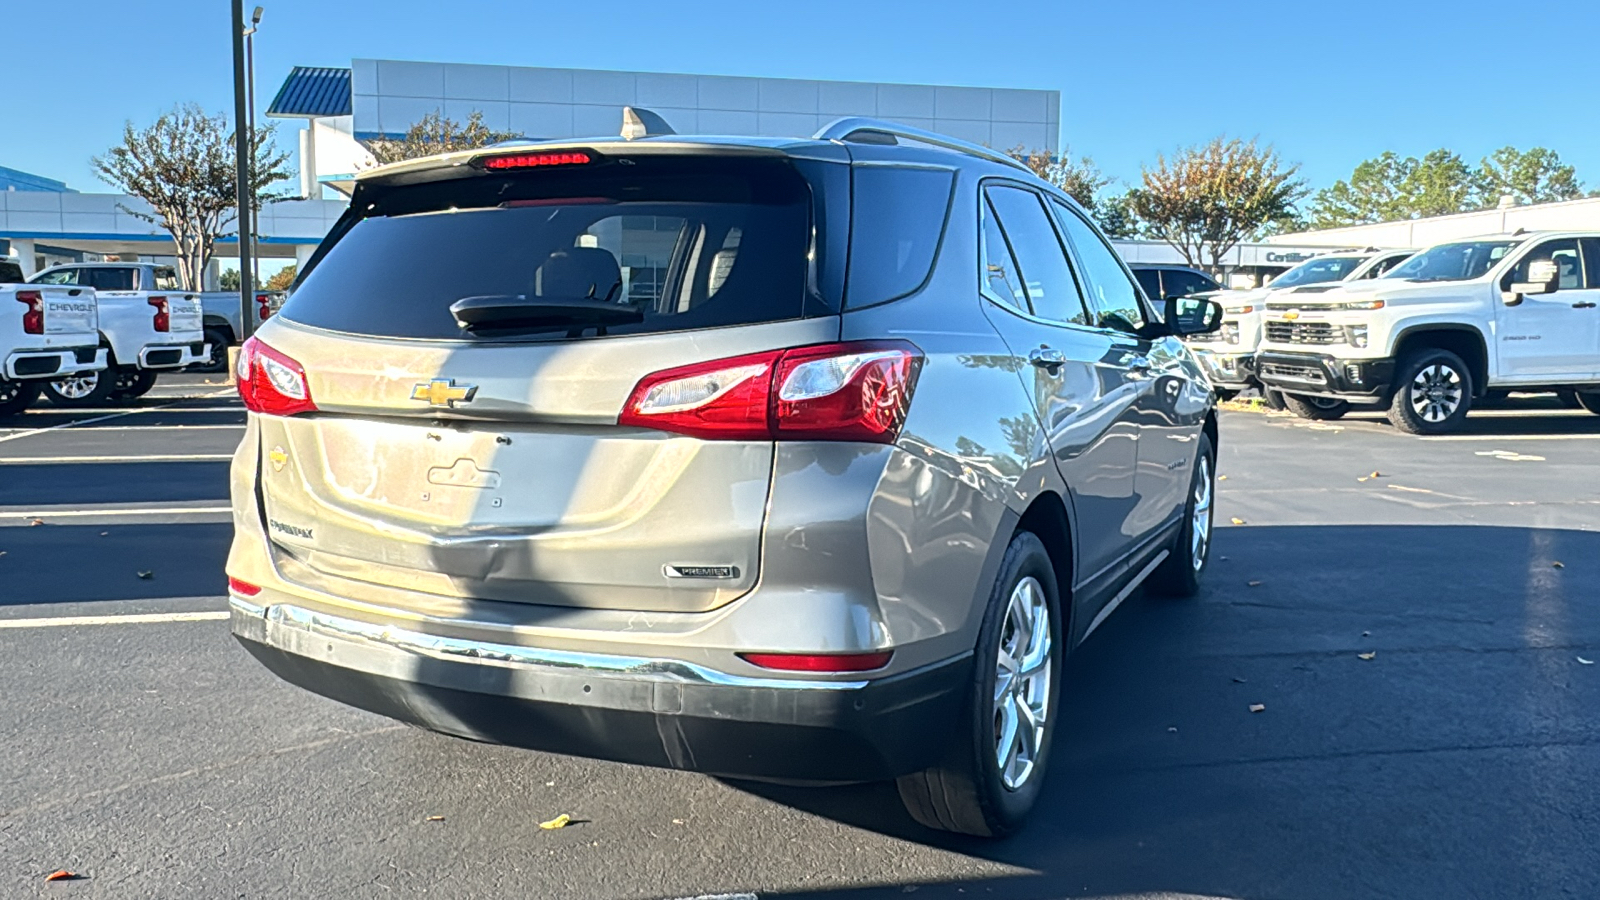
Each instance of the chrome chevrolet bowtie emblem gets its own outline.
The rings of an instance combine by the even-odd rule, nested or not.
[[[474,396],[477,389],[476,385],[456,385],[453,379],[434,379],[429,382],[415,385],[411,394],[411,399],[425,401],[434,407],[451,408],[458,402],[470,402]]]

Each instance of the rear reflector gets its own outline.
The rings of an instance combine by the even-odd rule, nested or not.
[[[592,159],[589,154],[582,152],[548,152],[490,156],[482,158],[482,167],[492,170],[500,170],[556,166],[583,165],[590,163]]]
[[[815,440],[893,443],[904,423],[923,356],[915,346],[903,341],[867,341],[819,345],[772,351],[693,364],[648,375],[637,384],[619,416],[619,424],[655,429],[707,439],[738,440]]]
[[[775,670],[825,673],[858,672],[880,669],[888,664],[892,656],[892,650],[868,653],[848,654],[825,654],[747,653],[739,654],[743,659],[758,667]]]
[[[257,596],[261,591],[262,587],[229,576],[228,583],[230,593],[242,596]]]
[[[237,387],[244,404],[250,411],[269,415],[288,416],[316,410],[303,367],[297,362],[269,346],[256,337],[252,337],[241,347],[236,375]]]

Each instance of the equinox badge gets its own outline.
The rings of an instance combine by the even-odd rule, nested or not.
[[[446,408],[453,408],[457,402],[470,402],[478,389],[476,385],[456,386],[453,379],[437,379],[415,385],[411,393],[411,399],[426,401],[433,407]]]

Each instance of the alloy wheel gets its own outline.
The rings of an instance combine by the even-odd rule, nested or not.
[[[95,391],[99,383],[100,372],[92,372],[65,377],[54,382],[52,386],[56,392],[67,399],[78,400],[86,398]]]
[[[1450,366],[1443,363],[1434,363],[1419,370],[1411,383],[1409,400],[1413,411],[1423,420],[1432,423],[1443,422],[1455,414],[1461,404],[1463,394],[1461,376]]]
[[[1193,509],[1191,527],[1191,564],[1197,573],[1203,568],[1206,558],[1212,526],[1212,514],[1213,485],[1209,459],[1203,456],[1198,461],[1196,482],[1193,492]]]
[[[1013,791],[1020,789],[1034,772],[1043,744],[1050,698],[1052,636],[1049,606],[1044,589],[1036,578],[1029,576],[1020,580],[1013,590],[1000,631],[993,705],[995,736],[995,758],[1004,786]]]

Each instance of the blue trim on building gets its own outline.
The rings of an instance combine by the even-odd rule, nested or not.
[[[165,235],[145,234],[41,232],[33,231],[0,231],[0,238],[13,239],[32,239],[38,241],[62,240],[67,241],[170,242],[171,238]],[[322,238],[259,237],[256,243],[263,244],[294,245],[309,245],[321,243]],[[237,244],[237,236],[227,236],[216,239],[215,245]]]
[[[309,118],[352,115],[352,71],[348,68],[308,67],[296,66],[281,87],[266,113],[268,117],[291,118]]]

